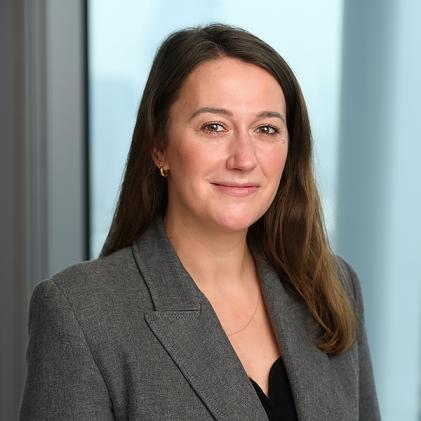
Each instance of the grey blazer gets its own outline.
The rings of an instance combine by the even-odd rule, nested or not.
[[[134,244],[107,257],[73,266],[37,285],[31,300],[29,323],[30,338],[27,352],[28,372],[20,413],[20,420],[141,420],[148,421],[173,420],[263,421],[268,419],[248,376],[224,332],[212,307],[183,267],[159,222],[145,233]],[[277,275],[262,258],[257,263],[264,298],[285,363],[300,421],[333,421],[380,420],[371,364],[363,321],[363,307],[358,277],[344,261],[339,260],[340,273],[361,322],[358,340],[348,352],[338,357],[329,357],[314,345],[314,323],[305,307],[288,293]]]

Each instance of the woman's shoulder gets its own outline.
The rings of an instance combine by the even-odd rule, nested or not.
[[[107,256],[88,261],[78,263],[67,268],[38,283],[34,288],[33,297],[44,297],[55,294],[63,297],[72,308],[88,309],[94,307],[107,307],[117,302],[123,307],[132,297],[136,297],[137,301],[142,300],[149,301],[148,293],[133,256],[131,246],[117,251]]]
[[[335,261],[337,266],[338,274],[341,285],[358,314],[362,317],[363,310],[363,299],[361,285],[360,280],[355,270],[351,264],[346,260],[340,256],[335,255]]]

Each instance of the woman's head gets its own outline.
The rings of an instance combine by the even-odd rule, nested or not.
[[[200,69],[209,71],[217,64],[230,62],[241,68],[241,78],[254,69],[253,90],[260,75],[278,94],[262,104],[263,111],[273,111],[285,117],[285,129],[276,146],[267,149],[280,159],[266,159],[259,176],[245,180],[266,183],[273,195],[273,201],[270,194],[260,197],[260,207],[254,202],[253,212],[247,213],[243,207],[233,229],[243,228],[253,222],[248,231],[248,242],[255,251],[264,256],[284,281],[285,286],[305,303],[320,329],[319,347],[328,354],[340,354],[350,347],[355,337],[355,317],[340,284],[335,260],[330,250],[325,230],[321,207],[312,169],[312,153],[311,136],[307,112],[300,88],[289,66],[271,47],[253,35],[243,30],[223,25],[211,25],[178,31],[167,38],[157,52],[141,101],[118,203],[108,237],[102,251],[103,256],[130,245],[158,217],[163,217],[168,207],[168,185],[171,199],[177,198],[180,211],[186,205],[194,211],[194,199],[202,199],[207,196],[189,197],[183,186],[182,180],[193,173],[196,180],[202,175],[216,184],[221,180],[209,176],[246,173],[257,163],[252,161],[251,144],[244,141],[247,136],[261,138],[271,125],[265,117],[261,125],[252,123],[252,118],[245,119],[244,111],[234,113],[234,120],[228,120],[228,124],[237,124],[243,137],[236,138],[230,151],[218,149],[218,162],[206,159],[205,149],[200,149],[200,159],[208,173],[194,166],[194,157],[187,157],[196,150],[186,143],[177,143],[180,107],[188,94],[182,90],[200,73]],[[209,132],[220,131],[220,126],[204,125],[196,127],[196,135],[210,136]],[[171,171],[180,170],[169,180],[161,176],[157,166]],[[206,214],[211,220],[220,221],[220,209]],[[236,211],[233,200],[228,206],[232,216]],[[226,171],[221,171],[220,162],[226,162]],[[193,182],[194,194],[201,191]],[[229,77],[234,75],[231,65]],[[257,109],[252,106],[255,119]],[[207,80],[202,74],[201,83]],[[190,164],[183,168],[183,162]]]
[[[171,137],[170,128],[170,114],[185,85],[199,67],[204,67],[211,62],[221,61],[225,58],[253,67],[272,78],[273,82],[279,86],[285,103],[279,103],[278,108],[284,108],[286,130],[289,140],[288,149],[283,175],[272,205],[278,211],[281,206],[281,194],[288,196],[288,190],[292,193],[291,203],[297,204],[297,189],[304,188],[307,176],[312,177],[311,164],[311,139],[307,113],[299,86],[291,70],[284,60],[268,45],[253,35],[241,29],[216,24],[207,26],[182,30],[170,35],[161,46],[156,55],[143,95],[138,114],[118,207],[110,234],[103,252],[107,253],[130,244],[157,216],[163,216],[167,208],[168,192],[168,180],[162,177],[157,169],[158,160],[161,155],[153,152],[167,152],[168,141]],[[262,225],[254,230],[262,233]],[[283,204],[288,203],[288,198],[283,198]],[[155,163],[151,157],[155,155]]]

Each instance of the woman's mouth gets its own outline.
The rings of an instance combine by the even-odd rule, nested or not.
[[[260,188],[258,184],[254,183],[237,183],[219,182],[210,183],[220,192],[231,196],[238,197],[244,197],[249,196],[255,193]]]

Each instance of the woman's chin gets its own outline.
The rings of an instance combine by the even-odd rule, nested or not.
[[[227,214],[215,219],[215,224],[223,230],[234,232],[247,231],[249,227],[255,223],[258,218],[256,218],[251,215],[231,215]]]

